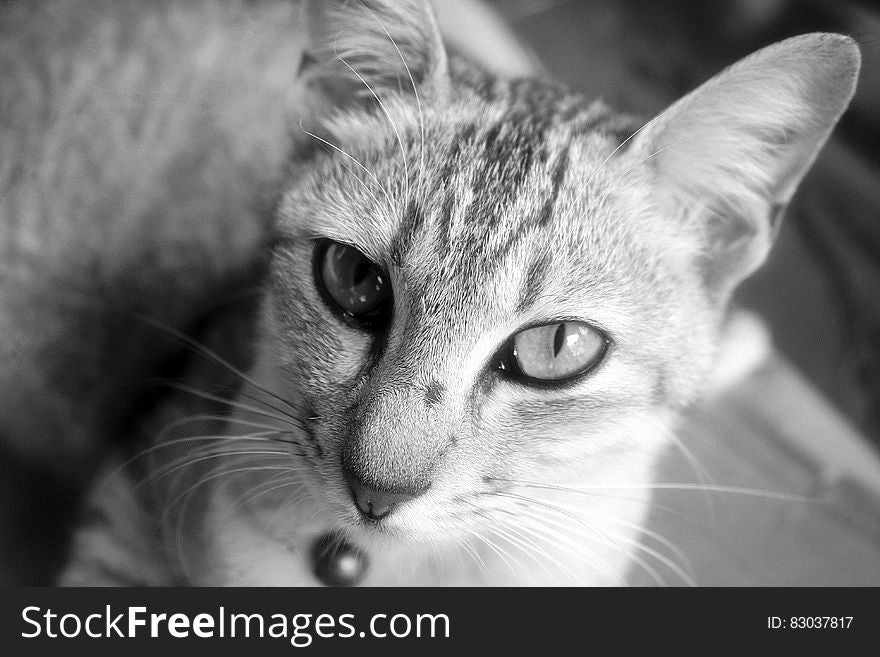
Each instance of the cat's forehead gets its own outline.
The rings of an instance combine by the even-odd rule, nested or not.
[[[371,129],[341,121],[335,127],[336,137],[346,152],[335,151],[332,162],[318,176],[322,207],[306,217],[309,233],[352,244],[391,272],[410,297],[445,308],[463,304],[521,310],[548,294],[575,301],[586,286],[598,287],[624,275],[649,273],[632,237],[643,229],[628,230],[629,217],[615,216],[603,196],[602,180],[611,156],[619,156],[638,123],[597,103],[589,103],[554,86],[527,80],[511,83],[492,81],[474,85],[454,103],[440,110],[390,102],[368,119]]]

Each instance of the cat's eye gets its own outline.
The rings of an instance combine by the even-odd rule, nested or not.
[[[597,329],[584,322],[569,321],[548,324],[525,329],[515,334],[502,351],[498,368],[511,376],[528,382],[549,383],[568,381],[588,372],[601,362],[609,343],[608,338]]]
[[[338,242],[327,241],[318,244],[315,255],[315,275],[326,302],[336,311],[341,312],[347,320],[353,320],[368,327],[373,327],[385,319],[390,306],[391,290],[387,274],[376,264],[355,248]]]

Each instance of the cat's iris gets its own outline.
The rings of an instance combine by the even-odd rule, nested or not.
[[[316,277],[326,302],[335,310],[342,312],[346,318],[371,326],[382,321],[389,307],[391,291],[387,275],[374,263],[358,250],[348,245],[336,242],[328,241],[319,244],[316,253]]]
[[[525,329],[515,334],[504,350],[499,368],[511,376],[530,382],[547,383],[567,381],[590,371],[601,361],[607,349],[609,340],[601,332],[584,322],[569,321],[548,324]]]

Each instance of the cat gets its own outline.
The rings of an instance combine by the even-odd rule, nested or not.
[[[657,455],[673,443],[676,417],[705,394],[713,379],[732,292],[765,259],[788,201],[852,97],[860,63],[857,45],[845,35],[809,34],[769,46],[724,71],[646,123],[579,96],[544,78],[499,78],[445,47],[427,1],[305,2],[305,52],[290,90],[301,118],[294,120],[286,176],[278,189],[255,333],[207,334],[199,344],[168,328],[196,353],[175,405],[162,406],[140,429],[151,436],[149,446],[111,460],[95,487],[61,584],[319,585],[620,585],[629,564],[643,560],[638,540]],[[241,335],[253,353],[247,367],[224,357],[229,336]]]

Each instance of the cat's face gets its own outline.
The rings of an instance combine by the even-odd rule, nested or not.
[[[710,365],[719,312],[694,271],[695,238],[684,231],[651,198],[649,185],[620,176],[633,161],[614,149],[636,128],[599,106],[591,107],[536,84],[498,85],[486,99],[468,91],[440,113],[394,104],[384,113],[350,122],[331,139],[348,153],[323,154],[284,196],[267,304],[271,341],[282,392],[298,400],[308,419],[313,483],[341,520],[366,531],[433,539],[470,525],[485,525],[484,513],[502,500],[491,493],[509,489],[508,480],[554,483],[615,481],[628,474],[627,462],[664,441],[667,412],[688,402]],[[419,492],[377,523],[362,517],[355,505],[346,468],[376,490]],[[523,112],[530,99],[543,92],[542,115]]]
[[[322,113],[311,136],[318,148],[298,161],[281,201],[255,377],[297,409],[298,424],[289,453],[307,502],[310,532],[340,528],[358,543],[386,555],[409,544],[441,545],[480,536],[486,545],[546,542],[602,543],[620,550],[633,542],[645,496],[633,492],[622,509],[620,496],[596,494],[604,485],[649,483],[652,459],[671,441],[670,424],[677,411],[694,401],[711,370],[719,329],[731,291],[767,255],[777,217],[848,100],[858,62],[850,43],[839,37],[813,37],[765,50],[702,87],[645,127],[541,82],[494,80],[447,59],[426,7],[420,2],[355,4],[315,3],[317,34],[332,34],[333,48],[309,75]],[[280,544],[305,529],[305,520],[271,530]],[[277,518],[286,502],[272,495],[261,500],[262,513]],[[583,486],[595,494],[564,497],[560,487]]]

